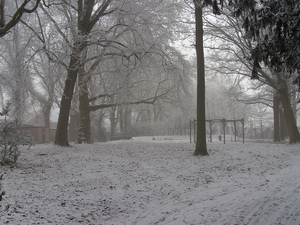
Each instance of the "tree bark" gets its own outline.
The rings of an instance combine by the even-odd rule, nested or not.
[[[275,142],[279,142],[281,141],[280,134],[280,116],[279,112],[280,108],[279,109],[280,101],[277,91],[275,91],[275,93],[273,95],[273,106],[274,124],[274,130],[273,141]]]
[[[280,136],[281,140],[285,140],[288,136],[288,134],[285,120],[283,110],[281,106],[280,106],[279,110],[280,122]]]
[[[95,24],[99,21],[100,17],[106,15],[106,10],[112,0],[107,0],[102,2],[98,9],[94,10],[95,2],[90,0],[77,0],[78,8],[78,17],[77,23],[78,33],[74,44],[72,48],[72,52],[68,69],[67,78],[65,85],[64,92],[62,97],[59,115],[56,133],[55,140],[54,144],[62,146],[69,146],[68,137],[68,124],[71,105],[74,89],[76,83],[78,70],[83,65],[80,65],[81,61],[81,56],[82,52],[87,46],[87,37],[92,30]]]
[[[91,133],[91,127],[90,123],[91,121],[90,116],[90,112],[91,112],[89,103],[90,103],[89,99],[88,84],[90,80],[90,75],[86,73],[85,68],[85,64],[87,57],[87,48],[85,48],[82,53],[81,62],[82,65],[78,72],[79,100],[79,118],[80,122],[78,135],[77,142],[79,144],[85,143],[86,144],[92,144]]]
[[[5,0],[0,0],[0,28],[1,28],[5,26],[5,18],[4,20],[5,16],[4,11]]]
[[[194,0],[195,9],[196,31],[196,43],[197,65],[197,138],[196,147],[194,155],[199,155],[204,156],[208,155],[206,141],[206,135],[205,112],[205,78],[204,61],[203,38],[203,30],[202,11],[202,7],[200,6]]]
[[[76,82],[80,63],[81,63],[81,53],[86,46],[86,37],[85,37],[75,43],[73,47],[71,56],[68,69],[67,78],[65,82],[65,85],[63,95],[61,101],[60,109],[57,126],[55,139],[54,144],[57,145],[62,146],[66,146],[66,147],[70,146],[68,140],[68,124],[71,106],[71,103]]]
[[[86,75],[80,75],[79,78],[80,93],[79,94],[79,105],[80,119],[80,123],[78,136],[77,143],[80,144],[84,143],[89,144],[93,143],[91,139],[91,128],[90,121],[91,123],[90,114],[89,100],[88,93],[88,86],[86,81],[81,82],[81,79],[86,79]]]
[[[280,98],[283,108],[284,112],[284,116],[288,132],[290,141],[290,143],[299,143],[300,141],[300,134],[297,126],[295,117],[291,104],[289,96],[288,89],[284,87],[278,90],[281,97]]]

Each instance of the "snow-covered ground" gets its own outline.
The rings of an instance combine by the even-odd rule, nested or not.
[[[227,225],[242,224],[300,225],[300,145],[276,144],[269,142],[260,143],[256,142],[219,142],[208,143],[210,157],[193,157],[194,144],[189,143],[189,138],[154,138],[147,138],[137,138],[127,141],[118,141],[88,145],[77,145],[67,148],[50,145],[37,145],[28,150],[23,151],[18,164],[14,166],[0,166],[0,173],[4,173],[3,188],[6,193],[0,204],[0,224],[87,224],[120,225],[180,224],[211,225],[218,224]]]

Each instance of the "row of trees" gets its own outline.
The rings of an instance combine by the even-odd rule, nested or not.
[[[297,87],[293,83],[297,76],[295,73],[291,74],[275,70],[268,66],[261,67],[258,71],[259,80],[255,82],[254,81],[247,85],[249,89],[245,90],[236,85],[240,83],[247,77],[251,78],[251,73],[249,73],[253,66],[253,62],[249,60],[251,51],[255,43],[244,38],[244,34],[242,26],[245,18],[232,18],[230,9],[227,8],[227,12],[224,10],[223,16],[218,16],[212,21],[206,19],[206,32],[211,44],[207,48],[211,50],[210,61],[218,62],[213,65],[208,65],[208,70],[216,74],[239,75],[235,80],[235,91],[232,87],[232,89],[238,101],[248,104],[252,104],[261,103],[274,109],[274,141],[281,141],[280,132],[280,127],[284,127],[285,123],[285,119],[281,116],[283,108],[287,119],[286,123],[289,124],[292,129],[289,129],[291,140],[298,140],[293,136],[297,131],[296,119],[294,115],[296,114],[296,107]],[[250,90],[251,90],[252,94],[251,96],[244,94]],[[280,103],[279,95],[281,99],[284,103]],[[279,121],[281,121],[281,126],[279,126]]]
[[[26,100],[29,105],[37,102],[42,109],[48,127],[51,108],[57,103],[60,108],[55,144],[68,146],[67,128],[79,117],[79,130],[78,143],[91,143],[90,114],[97,115],[101,124],[105,115],[110,119],[112,134],[118,117],[122,118],[120,126],[126,128],[134,116],[138,121],[140,107],[132,107],[140,104],[153,106],[154,121],[167,117],[165,108],[177,107],[186,101],[191,83],[189,64],[172,44],[180,29],[181,35],[185,28],[175,29],[169,25],[179,22],[182,4],[180,1],[171,1],[167,3],[156,1],[117,2],[113,1],[81,1],[75,6],[70,2],[65,1],[41,3],[35,13],[23,18],[18,26],[1,41],[8,43],[2,46],[3,58],[8,59],[2,66],[8,70],[2,73],[6,83],[1,87],[14,87],[5,89],[6,94],[11,90],[18,90],[15,96],[11,95],[14,107],[25,106]],[[14,108],[20,115],[16,115],[21,123],[25,108],[23,109]],[[13,82],[10,75],[12,68],[16,69]],[[62,73],[67,73],[66,80],[62,80]],[[9,52],[13,54],[11,58],[6,57]],[[14,34],[17,39],[10,40]],[[28,101],[30,95],[32,102]],[[18,65],[15,59],[20,62]]]
[[[274,89],[274,108],[274,117],[277,131],[278,129],[278,102],[280,101],[284,110],[283,112],[291,143],[300,142],[300,136],[296,121],[295,114],[292,108],[289,96],[291,92],[288,85],[291,80],[300,88],[299,62],[298,51],[299,43],[298,39],[300,34],[299,27],[299,11],[300,3],[296,1],[278,0],[280,1],[257,1],[251,0],[229,1],[222,0],[218,2],[205,0],[201,1],[195,0],[196,32],[196,47],[198,63],[197,111],[198,133],[195,155],[207,155],[205,136],[205,112],[201,112],[201,108],[205,108],[204,74],[203,39],[203,33],[202,10],[206,5],[212,6],[214,14],[218,15],[225,14],[226,20],[212,27],[219,34],[213,35],[216,40],[226,41],[227,45],[223,45],[219,43],[221,49],[226,50],[221,53],[233,56],[233,62],[237,61],[240,66],[239,71],[244,67],[252,70],[251,79],[260,79],[262,83],[267,85]],[[229,28],[235,32],[228,33],[224,26]],[[213,19],[209,18],[207,21],[212,25]],[[236,67],[224,66],[231,70]],[[233,44],[233,48],[228,47],[228,44]],[[221,62],[224,62],[223,57]]]

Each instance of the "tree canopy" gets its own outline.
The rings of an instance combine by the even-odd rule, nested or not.
[[[294,82],[296,84],[300,87],[300,80],[299,76],[300,68],[300,60],[299,56],[300,52],[300,2],[296,0],[261,0],[257,1],[251,0],[242,0],[236,7],[235,16],[241,16],[245,17],[243,26],[245,30],[245,37],[255,41],[257,43],[251,52],[251,58],[254,62],[254,66],[252,76],[252,78],[258,78],[256,72],[257,68],[260,68],[260,62],[270,66],[277,71],[286,71],[290,73],[298,73],[298,76]]]
[[[256,42],[256,46],[251,51],[251,58],[248,60],[253,60],[253,67],[252,78],[257,79],[258,77],[257,70],[261,67],[260,63],[270,66],[277,71],[285,71],[291,73],[298,73],[298,77],[293,82],[298,85],[300,92],[300,41],[300,2],[297,0],[230,0],[227,1],[223,0],[218,1],[214,0],[194,1],[204,6],[211,5],[215,14],[219,14],[225,3],[234,9],[233,16],[240,17],[244,19],[243,27],[245,31],[245,37]]]

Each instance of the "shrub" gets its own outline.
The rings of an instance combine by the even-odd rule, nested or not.
[[[25,132],[20,130],[16,130],[17,120],[11,120],[13,121],[8,120],[9,106],[9,104],[0,114],[0,116],[4,116],[4,121],[0,123],[0,164],[14,163],[16,162],[20,154],[19,146],[21,145],[25,146],[26,145],[28,146],[28,150],[33,144],[34,146],[34,141],[29,132]]]

